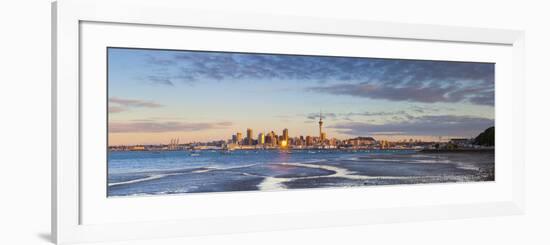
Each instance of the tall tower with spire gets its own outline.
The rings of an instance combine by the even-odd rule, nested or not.
[[[322,128],[323,124],[322,117],[322,112],[320,109],[320,118],[318,124],[319,122],[319,139],[322,139],[323,135]]]

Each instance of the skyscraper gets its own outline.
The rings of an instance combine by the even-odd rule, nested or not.
[[[264,133],[260,133],[258,136],[258,144],[261,145],[265,144],[265,137]]]
[[[326,136],[326,132],[321,132],[321,136],[320,139],[321,143],[324,143],[326,141],[327,137]]]
[[[306,145],[309,146],[313,145],[313,138],[310,136],[306,136],[305,141],[306,141]]]
[[[237,144],[241,144],[242,140],[242,133],[238,132],[236,134],[237,143],[236,141]]]
[[[283,131],[283,139],[288,142],[289,141],[289,137],[288,130],[286,127]]]
[[[269,133],[271,141],[270,144],[273,145],[277,145],[278,143],[278,138],[276,134],[275,135],[274,131],[272,131]]]
[[[253,145],[253,139],[252,137],[253,133],[252,129],[248,128],[247,131],[247,145]]]

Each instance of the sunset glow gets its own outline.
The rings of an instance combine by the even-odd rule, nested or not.
[[[230,139],[236,132],[245,132],[248,127],[256,133],[275,131],[279,134],[286,127],[292,137],[318,134],[317,115],[321,108],[324,113],[324,129],[329,138],[343,139],[360,136],[372,136],[377,139],[434,141],[456,137],[473,137],[485,128],[494,125],[494,64],[478,63],[360,58],[256,54],[154,50],[140,49],[108,48],[109,68],[109,145],[166,144],[171,138],[178,138],[184,143]]]

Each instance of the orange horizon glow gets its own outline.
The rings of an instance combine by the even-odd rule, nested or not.
[[[164,133],[109,133],[108,146],[123,146],[146,145],[158,145],[169,144],[170,140],[175,139],[179,139],[181,144],[195,143],[200,142],[208,142],[222,140],[227,140],[231,138],[231,134],[225,137],[210,137],[206,136],[203,138],[190,138],[186,137],[187,132],[168,132]],[[391,142],[395,142],[412,139],[414,141],[418,140],[424,142],[432,142],[447,141],[452,138],[465,138],[460,136],[429,136],[407,135],[373,135],[355,136],[335,137],[328,135],[329,138],[335,138],[339,140],[343,140],[358,137],[372,137],[376,140],[386,140]],[[290,135],[291,138],[300,136]],[[313,137],[317,135],[309,135]],[[474,136],[466,138],[473,138]],[[283,146],[282,142],[281,146]]]
[[[109,48],[107,80],[108,90],[108,145],[152,145],[169,144],[171,139],[179,139],[180,144],[228,140],[239,131],[245,137],[248,128],[253,130],[253,138],[257,139],[259,133],[268,133],[273,131],[279,136],[286,127],[289,137],[310,136],[319,137],[319,122],[322,110],[322,129],[328,139],[344,140],[357,137],[372,137],[377,140],[400,141],[412,139],[431,142],[444,141],[450,138],[472,138],[494,124],[494,63],[387,59],[362,57],[338,57],[307,55],[261,54],[230,52],[214,52]]]

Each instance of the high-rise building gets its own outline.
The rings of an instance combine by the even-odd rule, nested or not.
[[[242,133],[238,132],[237,131],[236,135],[237,142],[235,143],[240,144],[242,143]]]
[[[270,144],[273,145],[277,145],[278,143],[278,136],[273,132],[275,131],[271,131],[270,134],[271,141]]]
[[[232,135],[232,139],[231,140],[232,142],[230,143],[237,144],[238,142],[237,135]]]
[[[323,138],[323,133],[322,128],[323,124],[322,117],[322,111],[320,111],[320,118],[318,124],[319,122],[319,137],[321,140],[322,142]],[[326,135],[325,136],[326,138]]]
[[[245,144],[249,145],[253,145],[253,133],[252,129],[248,128],[247,131],[247,140],[246,138],[247,143]]]
[[[292,141],[292,144],[291,145],[301,146],[302,144],[302,142],[299,137],[294,137]]]
[[[306,141],[306,145],[309,146],[313,145],[313,137],[309,136],[306,136],[305,141]]]
[[[326,140],[327,139],[326,134],[325,132],[321,132],[320,139],[321,143],[324,143]]]
[[[260,133],[258,136],[258,144],[261,145],[265,144],[265,137],[264,133]]]
[[[283,140],[287,141],[288,143],[289,139],[289,135],[288,130],[286,127],[283,131]]]

